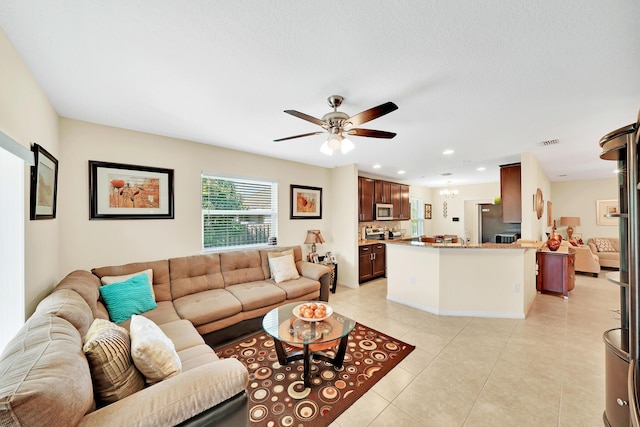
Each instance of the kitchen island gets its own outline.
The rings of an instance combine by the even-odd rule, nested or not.
[[[515,244],[433,244],[411,241],[386,241],[387,274],[387,299],[438,315],[508,318],[525,318],[528,311],[536,295],[536,247],[532,245],[526,246]]]

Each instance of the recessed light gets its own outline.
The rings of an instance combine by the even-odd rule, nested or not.
[[[382,167],[381,166],[380,164],[374,164],[373,167],[374,169],[378,169]]]
[[[399,170],[397,173],[400,175],[402,175],[406,173],[404,170]]]
[[[450,155],[454,153],[454,150],[450,149],[443,151],[442,155]]]
[[[486,169],[486,167],[479,167],[475,170],[480,171],[485,171]]]

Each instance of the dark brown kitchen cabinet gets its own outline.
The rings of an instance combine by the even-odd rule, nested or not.
[[[386,272],[386,245],[383,243],[379,243],[371,245],[373,249],[373,256],[372,270],[373,278],[384,277]]]
[[[359,221],[364,222],[370,222],[374,220],[374,208],[375,180],[363,177],[358,177],[358,186],[359,208]]]
[[[400,219],[401,207],[401,196],[400,189],[401,185],[397,183],[390,183],[390,187],[391,191],[390,192],[391,196],[390,197],[391,203],[393,207],[393,219],[396,220]]]
[[[500,167],[501,206],[502,210],[502,223],[521,223],[522,217],[522,213],[521,208],[522,204],[521,199],[521,163],[502,165]]]
[[[359,245],[359,283],[385,276],[386,268],[386,258],[385,243],[376,243],[376,244]]]
[[[375,180],[375,195],[374,199],[375,203],[383,203],[388,204],[392,203],[391,187],[393,184],[389,182],[380,180]]]
[[[375,203],[391,204],[393,207],[393,220],[410,220],[410,212],[409,186],[402,184],[381,180],[362,177],[358,177],[359,214],[358,219],[361,222],[370,222],[375,220],[374,207]]]
[[[400,185],[400,207],[401,205],[399,219],[402,220],[411,220],[409,189],[409,185]]]

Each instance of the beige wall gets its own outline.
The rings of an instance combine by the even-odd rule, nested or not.
[[[592,237],[618,237],[618,226],[605,226],[596,224],[596,201],[618,199],[618,178],[614,176],[608,179],[555,182],[551,184],[553,196],[553,216],[557,221],[559,233],[566,237],[566,227],[560,225],[560,216],[575,216],[580,217],[580,226],[574,228],[574,233],[581,233],[585,242]]]
[[[546,240],[546,236],[545,232],[551,229],[547,224],[547,201],[553,199],[550,180],[541,168],[535,156],[531,153],[523,153],[521,156],[521,171],[522,211],[521,234],[523,239]],[[540,219],[537,218],[537,214],[534,210],[533,198],[539,188],[542,192],[545,206]]]
[[[197,254],[201,252],[201,233],[200,184],[201,172],[242,177],[274,179],[279,183],[279,245],[302,245],[308,229],[322,229],[326,242],[321,247],[322,251],[333,250],[333,243],[331,216],[333,201],[331,190],[332,170],[187,141],[67,119],[61,119],[61,157],[64,163],[60,176],[60,188],[64,188],[59,201],[61,271],[68,272],[74,269],[87,269],[100,266]],[[112,162],[174,169],[175,220],[89,220],[88,160]],[[289,220],[290,184],[307,185],[323,188],[323,220]]]
[[[0,130],[24,146],[30,149],[32,142],[42,146],[60,161],[60,155],[58,133],[58,116],[47,98],[2,30],[0,30],[0,101]],[[59,276],[59,255],[58,251],[59,233],[59,219],[31,221],[26,219],[25,227],[25,316],[30,315],[38,302],[56,282]],[[25,216],[29,213],[30,168],[25,165]],[[11,183],[2,183],[3,186]]]

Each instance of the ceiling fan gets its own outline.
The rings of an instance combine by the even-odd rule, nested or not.
[[[396,136],[396,133],[369,129],[355,128],[352,126],[357,126],[387,114],[398,109],[398,106],[392,102],[388,102],[364,111],[352,116],[337,110],[345,99],[339,95],[332,95],[327,99],[328,103],[335,111],[325,114],[321,120],[295,110],[285,110],[284,112],[320,126],[325,130],[287,137],[274,140],[274,142],[280,142],[292,139],[325,133],[329,134],[328,138],[322,145],[320,151],[330,156],[335,150],[340,149],[343,154],[353,149],[353,144],[343,135],[359,136],[390,139]]]

